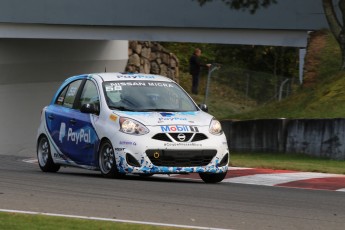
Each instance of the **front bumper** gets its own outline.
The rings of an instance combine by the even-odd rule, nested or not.
[[[135,136],[124,134],[123,133],[121,139],[131,141],[117,141],[114,145],[117,166],[120,173],[149,174],[176,174],[199,173],[223,173],[228,171],[229,151],[226,140],[225,135],[216,136],[211,134],[206,134],[208,138],[200,141],[190,142],[169,142],[162,140],[153,139],[155,132],[151,132],[154,134],[142,136]],[[136,163],[131,162],[127,159],[133,159],[134,157]]]

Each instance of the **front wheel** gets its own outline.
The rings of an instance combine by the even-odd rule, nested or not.
[[[101,172],[104,177],[109,178],[119,178],[123,176],[124,174],[119,173],[118,169],[117,168],[115,156],[113,147],[109,141],[104,141],[101,145],[99,152],[99,167]]]
[[[224,173],[199,173],[200,178],[206,183],[217,183],[222,181],[225,177],[227,173],[226,172]]]
[[[43,136],[39,138],[37,145],[37,156],[40,169],[44,172],[56,172],[60,169],[60,165],[55,164],[53,161],[51,154],[49,142],[46,136]]]

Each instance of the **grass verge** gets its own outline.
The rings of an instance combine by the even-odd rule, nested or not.
[[[176,229],[178,228],[169,227],[155,226],[135,224],[117,223],[107,221],[87,220],[73,218],[55,217],[40,215],[19,214],[15,213],[10,213],[0,212],[0,229],[23,230],[21,229],[32,230],[42,229],[47,230],[57,230],[55,229],[64,230],[70,229],[77,230],[92,230],[96,229],[98,230],[102,229],[133,230],[159,230],[157,229],[170,230]]]
[[[341,161],[318,158],[313,157],[302,154],[295,154],[273,153],[238,153],[234,152],[236,153],[231,153],[231,166],[243,167],[262,168],[292,170],[310,172],[321,172],[326,173],[345,174],[345,161]]]

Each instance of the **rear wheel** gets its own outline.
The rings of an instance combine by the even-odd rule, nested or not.
[[[60,169],[60,165],[55,164],[53,161],[51,154],[49,142],[46,136],[41,136],[38,141],[37,148],[37,156],[40,169],[44,172],[56,172]]]
[[[217,183],[222,181],[225,177],[227,173],[226,172],[224,173],[199,173],[200,176],[202,180],[206,183]]]
[[[119,178],[123,176],[124,174],[119,173],[118,169],[117,168],[115,156],[113,147],[109,141],[104,141],[101,145],[99,152],[99,164],[100,170],[103,176],[109,178]]]

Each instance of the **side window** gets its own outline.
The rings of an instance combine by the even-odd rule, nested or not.
[[[83,80],[78,80],[71,83],[70,84],[67,91],[66,95],[64,99],[63,106],[68,108],[72,108],[78,91],[80,85],[82,81]]]
[[[87,80],[84,87],[78,104],[77,109],[79,109],[85,104],[94,104],[99,106],[99,97],[96,85],[91,81],[89,80]]]
[[[63,105],[65,98],[68,87],[67,85],[61,92],[57,98],[57,101],[56,99],[55,104],[59,105]]]

